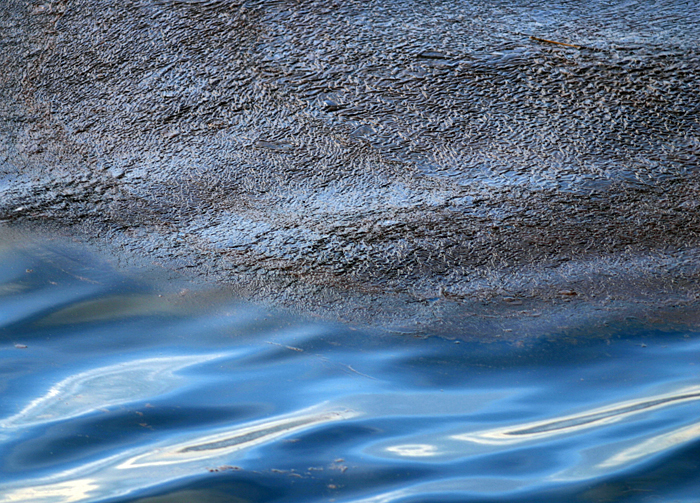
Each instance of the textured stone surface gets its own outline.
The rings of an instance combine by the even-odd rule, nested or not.
[[[125,256],[140,256],[194,276],[233,284],[245,295],[329,317],[394,324],[445,322],[512,312],[528,317],[553,304],[672,306],[693,306],[698,294],[700,114],[700,8],[692,2],[591,2],[471,1],[294,2],[290,1],[98,0],[30,2],[5,0],[0,5],[0,218],[11,225],[42,225],[111,246]]]

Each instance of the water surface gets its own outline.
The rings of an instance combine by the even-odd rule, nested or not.
[[[617,324],[604,333],[584,330],[575,337],[552,332],[534,340],[482,343],[436,338],[402,335],[299,319],[232,300],[221,292],[190,289],[121,275],[85,253],[57,245],[0,244],[0,502],[262,502],[589,501],[697,501],[700,445],[700,380],[697,375],[700,347],[696,331],[665,325]]]

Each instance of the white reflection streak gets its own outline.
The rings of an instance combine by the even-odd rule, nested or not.
[[[72,503],[94,499],[122,496],[141,489],[183,477],[205,472],[209,463],[216,464],[227,461],[232,454],[317,425],[346,419],[357,416],[357,412],[351,410],[314,412],[315,407],[268,421],[243,426],[169,445],[147,448],[136,448],[108,458],[47,477],[22,481],[22,487],[9,488],[0,497],[0,503],[30,502],[35,503]],[[148,451],[133,455],[134,451]]]
[[[403,444],[405,445],[400,445],[389,447],[386,450],[400,456],[407,457],[432,457],[439,454],[438,448],[436,446],[428,444]]]
[[[700,386],[694,386],[668,393],[623,402],[610,406],[594,409],[580,413],[542,421],[473,433],[453,435],[453,439],[483,444],[499,445],[520,443],[536,439],[573,433],[583,430],[620,421],[634,415],[686,402],[700,400]]]
[[[173,373],[186,367],[222,357],[222,354],[142,359],[120,364],[93,369],[69,377],[51,387],[46,394],[30,402],[24,409],[0,422],[1,428],[18,428],[73,418],[110,406],[135,401],[162,394],[175,388],[179,378]]]
[[[87,499],[98,487],[94,480],[90,479],[77,479],[48,486],[30,487],[12,491],[0,497],[0,502],[15,503],[23,502],[42,503],[56,502],[67,503],[72,503],[81,501]]]
[[[330,412],[319,414],[297,415],[282,419],[267,422],[247,427],[239,428],[177,444],[133,457],[116,467],[119,469],[141,468],[148,466],[160,466],[184,463],[200,460],[207,460],[214,457],[220,457],[270,441],[293,432],[309,428],[313,425],[346,419],[355,415],[351,410],[343,412]]]
[[[680,444],[689,442],[700,437],[700,422],[692,425],[650,438],[633,447],[624,450],[611,457],[605,461],[597,465],[598,468],[611,468],[633,462],[641,458],[647,457],[662,451],[668,450]]]

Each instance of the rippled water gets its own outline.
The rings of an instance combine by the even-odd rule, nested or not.
[[[218,292],[173,289],[171,285],[124,277],[87,255],[67,248],[0,244],[0,502],[214,502],[313,501],[364,502],[423,501],[697,501],[700,445],[700,380],[697,375],[700,347],[696,332],[635,325],[611,327],[609,333],[583,333],[575,338],[547,334],[535,341],[481,344],[381,333],[296,319],[230,300]]]

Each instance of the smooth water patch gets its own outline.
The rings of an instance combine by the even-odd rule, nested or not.
[[[690,330],[619,325],[605,334],[593,331],[574,338],[545,333],[536,341],[477,343],[376,332],[297,319],[231,300],[219,292],[189,290],[127,278],[71,249],[20,244],[0,248],[0,502],[197,502],[334,501],[342,502],[447,501],[697,501],[700,418],[700,339]]]

